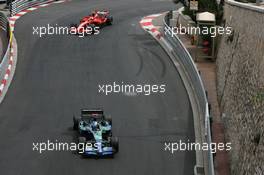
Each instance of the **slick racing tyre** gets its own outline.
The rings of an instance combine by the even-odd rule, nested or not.
[[[109,122],[110,125],[112,125],[112,120],[111,116],[106,116],[105,119],[108,123]]]
[[[112,25],[113,21],[113,17],[112,16],[108,16],[107,19],[107,25]]]
[[[72,23],[71,25],[70,23],[70,28],[74,27],[75,28],[79,27],[78,26],[77,24]]]
[[[119,142],[117,137],[112,137],[111,140],[111,144],[115,151],[116,154],[119,150]]]
[[[73,128],[74,130],[78,130],[79,126],[79,123],[81,119],[74,116],[73,119]]]
[[[91,24],[87,26],[86,30],[88,30],[92,29],[90,34],[94,34],[95,32],[95,27],[97,27],[93,24]],[[87,31],[86,34],[87,35],[88,35]]]
[[[84,137],[79,137],[78,139],[78,143],[85,144],[86,142],[86,138]]]
[[[78,140],[78,144],[82,145],[81,146],[80,148],[78,145],[77,153],[80,154],[85,155],[83,153],[85,149],[86,139],[85,137],[79,137]]]

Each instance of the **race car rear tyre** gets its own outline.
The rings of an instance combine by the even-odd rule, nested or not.
[[[70,28],[73,27],[77,28],[79,26],[76,24],[72,23],[71,25],[70,23]]]
[[[92,30],[91,34],[94,34],[95,32],[95,27],[97,27],[93,24],[91,24],[87,27],[90,27]]]
[[[105,116],[105,120],[109,122],[110,125],[112,125],[112,120],[111,116]]]
[[[81,119],[74,116],[73,119],[73,124],[74,122],[73,127],[74,130],[78,130],[80,120]]]
[[[119,152],[119,142],[117,137],[112,137],[111,140],[111,144],[117,154],[118,150]]]

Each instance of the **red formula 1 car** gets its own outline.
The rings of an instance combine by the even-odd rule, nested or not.
[[[111,16],[110,15],[109,11],[105,11],[105,10],[103,11],[95,11],[90,14],[91,15],[86,16],[81,19],[79,24],[71,24],[70,33],[73,34],[99,34],[99,29],[104,26],[107,25],[111,25],[113,21],[113,17]]]

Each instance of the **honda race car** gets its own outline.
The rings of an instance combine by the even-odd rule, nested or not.
[[[88,109],[85,109],[81,110],[81,116],[79,117],[75,117],[74,115],[73,121],[74,125],[73,126],[74,130],[77,130],[79,135],[78,139],[78,143],[81,144],[86,145],[84,148],[83,152],[81,154],[85,157],[113,157],[116,152],[117,154],[119,147],[118,142],[118,138],[116,137],[112,137],[112,120],[110,117],[106,117],[103,112],[103,110],[98,109],[86,110]]]
[[[91,15],[86,16],[81,19],[79,24],[71,24],[70,33],[73,34],[86,34],[84,35],[91,34],[99,34],[99,29],[102,27],[106,25],[111,25],[113,21],[113,17],[111,16],[110,15],[109,11],[105,11],[95,11],[90,14]]]

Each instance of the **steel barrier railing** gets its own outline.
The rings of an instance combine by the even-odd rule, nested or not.
[[[18,13],[26,9],[42,4],[42,3],[51,1],[53,0],[17,0],[13,1],[10,5],[10,12],[11,16],[13,16]]]
[[[164,25],[164,37],[167,42],[169,42],[173,49],[173,50],[172,54],[176,57],[183,67],[191,83],[198,102],[198,106],[200,109],[200,111],[204,117],[204,129],[205,133],[202,133],[203,136],[207,143],[211,145],[211,128],[210,124],[209,105],[207,99],[206,92],[201,78],[198,70],[190,54],[185,47],[177,35],[173,35],[173,38],[172,35],[172,28],[168,25],[169,21],[169,20],[168,12],[165,16],[163,21]],[[208,157],[208,167],[207,172],[211,175],[215,174],[214,170],[213,155],[210,147],[209,146]]]
[[[12,41],[12,33],[10,29],[10,25],[8,20],[6,16],[1,11],[0,14],[0,25],[1,29],[0,30],[3,30],[7,33],[7,37],[6,35],[8,42],[8,44],[5,50],[5,53],[0,63],[0,80],[1,82],[5,75],[5,70],[7,69],[9,61],[10,54]]]
[[[6,34],[6,37],[6,38],[3,38],[2,41],[2,50],[0,50],[4,53],[6,53],[6,51],[8,47],[9,33],[9,29],[8,25],[9,25],[8,21],[6,20],[6,16],[4,14],[0,14],[0,26],[1,34],[2,32]],[[3,58],[0,58],[0,64],[1,62]],[[5,37],[5,35],[3,35],[4,37]],[[1,55],[2,57],[2,52]]]

